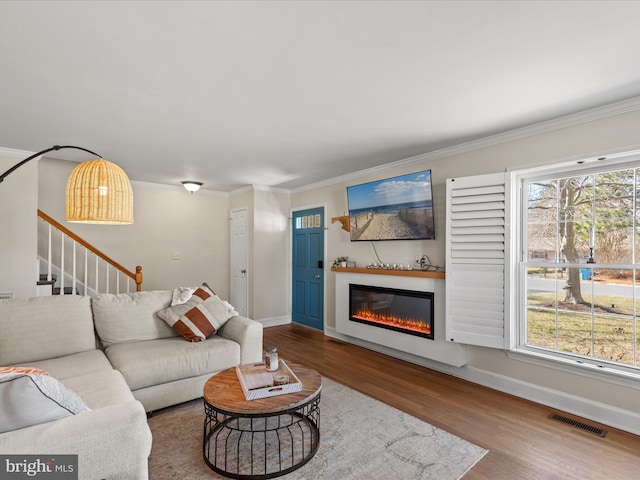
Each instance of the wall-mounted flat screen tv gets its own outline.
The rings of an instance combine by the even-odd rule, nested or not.
[[[347,193],[351,241],[402,240],[435,239],[434,225],[431,169],[413,173],[347,187]]]

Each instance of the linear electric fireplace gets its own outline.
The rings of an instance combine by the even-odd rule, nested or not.
[[[406,290],[368,285],[349,284],[349,320],[378,327],[422,337],[434,340],[434,294],[429,292]]]

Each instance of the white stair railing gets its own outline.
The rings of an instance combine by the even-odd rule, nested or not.
[[[135,291],[141,291],[142,275],[142,267],[137,266],[135,274],[123,267],[87,242],[38,209],[39,224],[38,229],[39,275],[43,273],[43,262],[46,266],[46,275],[47,281],[52,282],[56,273],[55,279],[60,286],[54,289],[61,294],[79,294],[92,296],[101,293],[125,293],[130,292],[135,284]],[[90,262],[91,255],[95,258],[95,262]],[[83,268],[78,269],[78,264],[83,264]],[[79,258],[81,253],[84,249],[83,258]]]

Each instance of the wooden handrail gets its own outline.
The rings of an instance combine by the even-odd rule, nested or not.
[[[141,291],[141,286],[143,278],[142,270],[142,266],[136,266],[136,272],[134,273],[124,267],[74,233],[66,227],[55,220],[39,209],[37,210],[38,216],[90,251],[136,282],[136,291]]]

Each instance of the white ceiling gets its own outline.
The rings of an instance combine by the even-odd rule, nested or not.
[[[1,1],[0,6],[0,147],[36,151],[58,144],[76,145],[93,150],[123,167],[132,180],[179,185],[183,179],[199,180],[212,190],[229,191],[250,184],[291,189],[617,101],[640,96],[640,2],[590,1],[323,1],[287,2],[93,1]],[[79,161],[88,159],[78,152],[62,150],[51,156]]]

